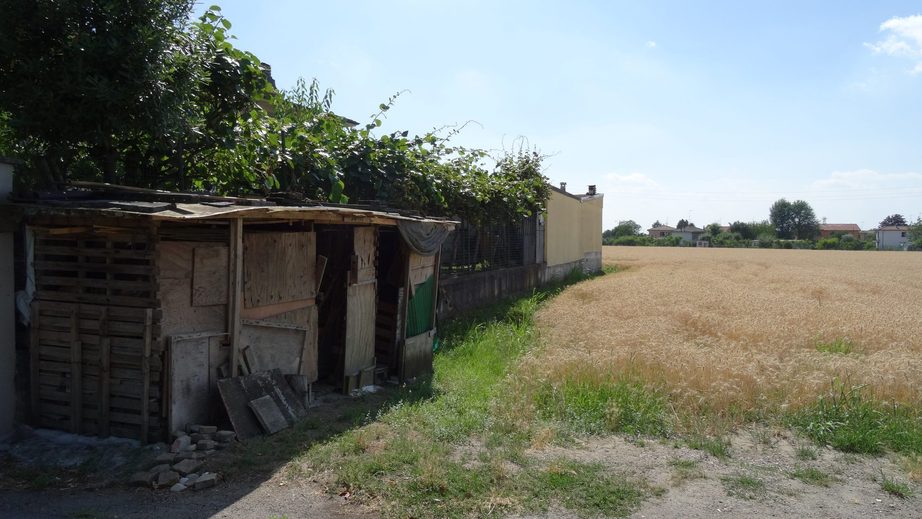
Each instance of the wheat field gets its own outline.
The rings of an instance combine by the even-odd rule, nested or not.
[[[546,345],[527,358],[523,369],[541,382],[554,384],[564,380],[597,383],[625,377],[656,386],[668,394],[673,405],[689,412],[708,412],[734,416],[799,408],[827,391],[834,380],[861,387],[880,400],[922,406],[922,254],[891,252],[604,247],[604,262],[624,270],[571,287],[541,310],[536,319]]]

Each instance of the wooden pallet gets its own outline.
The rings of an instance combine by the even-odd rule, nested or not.
[[[32,310],[31,348],[31,395],[33,415],[38,425],[83,434],[136,438],[143,442],[163,436],[161,387],[164,379],[157,271],[155,234],[144,229],[47,228],[35,228],[34,270],[37,291]]]

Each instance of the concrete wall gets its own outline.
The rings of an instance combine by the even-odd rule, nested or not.
[[[0,232],[0,442],[4,441],[12,432],[15,409],[15,388],[14,381],[16,364],[14,306],[14,267],[13,232]],[[0,161],[0,203],[5,203],[12,187],[13,166]]]
[[[439,280],[438,318],[443,319],[510,297],[526,293],[539,286],[543,280],[543,266],[537,265],[526,266],[457,275],[442,275]]]
[[[602,195],[588,196],[574,196],[552,189],[548,204],[545,228],[546,232],[546,262],[549,267],[565,265],[602,255],[602,221],[603,199]]]

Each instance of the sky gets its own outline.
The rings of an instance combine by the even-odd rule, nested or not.
[[[915,1],[593,1],[492,0],[288,1],[217,0],[237,39],[234,45],[252,52],[271,65],[278,87],[291,88],[299,78],[318,80],[321,88],[335,90],[333,111],[364,123],[393,94],[402,92],[381,130],[423,133],[435,127],[465,126],[452,142],[502,153],[522,142],[546,155],[546,174],[555,185],[565,181],[569,192],[582,193],[593,183],[604,196],[604,228],[630,218],[646,229],[656,220],[672,224],[683,218],[700,225],[767,219],[770,205],[779,198],[806,200],[828,223],[855,223],[868,230],[889,214],[900,213],[913,221],[922,214],[922,3]]]

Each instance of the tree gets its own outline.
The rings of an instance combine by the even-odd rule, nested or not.
[[[770,209],[770,220],[775,229],[776,235],[782,239],[812,239],[819,234],[819,223],[812,208],[807,202],[800,200],[789,202],[783,198],[775,202]]]
[[[706,229],[709,236],[715,237],[719,235],[721,231],[721,226],[719,223],[715,222],[708,225]]]
[[[171,67],[172,48],[193,4],[188,0],[148,0],[132,2],[113,0],[71,0],[67,2],[4,0],[0,3],[0,86],[0,111],[8,114],[10,127],[20,147],[31,151],[35,167],[50,181],[64,181],[68,169],[81,160],[98,168],[106,181],[114,181],[119,155],[118,142],[121,137],[155,133],[170,125],[171,114],[163,108],[171,104],[170,86],[164,79]]]
[[[730,226],[730,232],[734,233],[738,233],[742,239],[749,240],[754,240],[757,236],[753,228],[750,224],[744,222],[738,221],[734,221]]]
[[[684,219],[680,219],[678,223],[676,224],[676,228],[681,230],[689,226],[690,225],[688,221]]]
[[[641,226],[632,220],[628,220],[624,221],[619,221],[617,226],[609,230],[603,231],[603,238],[615,238],[627,236],[635,236],[640,234]]]
[[[663,226],[659,220],[657,220],[653,223],[652,228],[655,228]]]
[[[880,223],[880,227],[897,226],[908,226],[907,222],[903,215],[899,214],[895,214],[885,217]]]
[[[922,217],[917,217],[915,223],[911,224],[909,228],[908,235],[910,241],[916,249],[922,250]]]
[[[270,81],[269,69],[253,54],[233,47],[229,22],[214,5],[195,21],[187,19],[192,0],[91,0],[51,1],[0,0],[0,151],[27,161],[20,171],[28,186],[60,184],[72,179],[113,182],[133,186],[239,195],[277,195],[281,200],[369,203],[435,215],[461,218],[473,224],[508,222],[543,211],[550,192],[542,167],[543,155],[521,145],[494,158],[484,151],[449,144],[460,128],[439,129],[413,136],[407,131],[376,135],[384,114],[393,107],[397,94],[380,105],[368,124],[354,126],[332,112],[333,92],[300,80],[292,91],[278,91]]]

